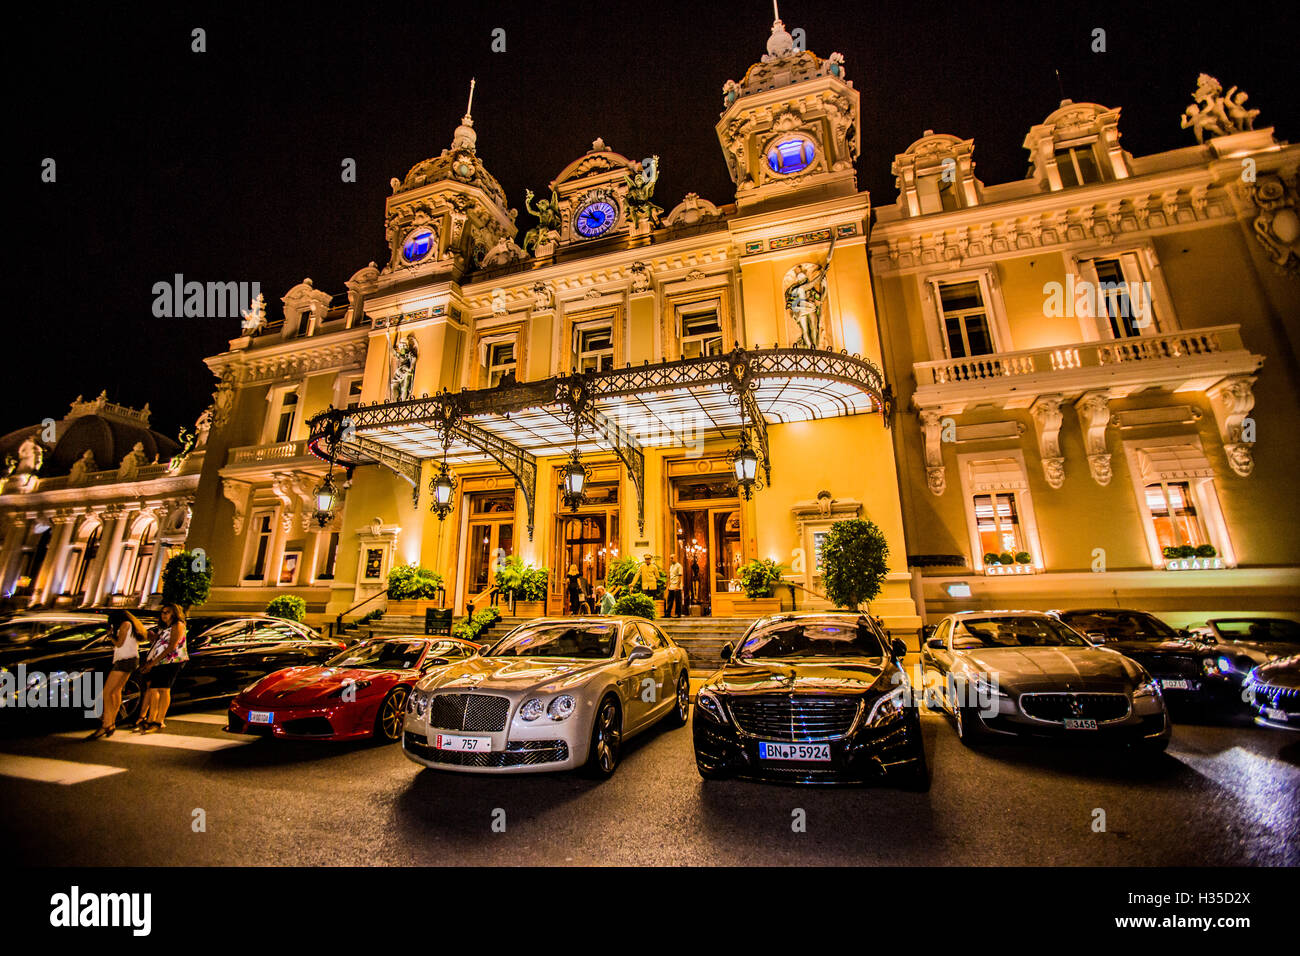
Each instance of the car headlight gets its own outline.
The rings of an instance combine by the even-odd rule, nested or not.
[[[907,706],[907,692],[911,689],[906,684],[892,690],[873,704],[871,708],[871,713],[867,714],[867,727],[878,727],[896,720],[902,716]]]
[[[1159,682],[1155,679],[1148,676],[1145,680],[1136,687],[1133,693],[1133,698],[1152,697],[1159,698],[1163,695]]]
[[[725,725],[728,721],[722,702],[713,692],[701,689],[698,694],[696,702],[698,711],[706,714],[714,720]]]
[[[370,686],[373,681],[367,680],[362,680],[358,681],[346,681],[331,692],[329,696],[341,698],[351,689],[354,694]]]
[[[562,695],[553,699],[547,707],[547,712],[552,719],[557,721],[561,721],[569,717],[574,711],[576,707],[576,701],[571,695]]]
[[[539,698],[531,698],[522,705],[519,711],[519,717],[525,721],[534,721],[540,718],[544,712],[544,706]]]
[[[427,710],[431,698],[428,694],[418,691],[412,691],[408,697],[407,706],[407,712],[422,718]]]

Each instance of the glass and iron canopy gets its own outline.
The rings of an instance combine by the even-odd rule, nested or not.
[[[696,447],[704,439],[752,442],[753,474],[761,468],[770,484],[771,462],[767,450],[766,426],[874,412],[889,407],[890,397],[879,368],[870,360],[842,352],[797,348],[734,348],[729,354],[587,372],[392,402],[329,410],[311,419],[309,446],[314,455],[350,466],[379,463],[407,479],[418,496],[423,462],[441,459],[454,467],[494,460],[514,476],[524,494],[532,530],[538,458],[578,458],[612,452],[624,463],[637,491],[640,519],[644,513],[644,448]],[[585,485],[565,467],[566,492]]]

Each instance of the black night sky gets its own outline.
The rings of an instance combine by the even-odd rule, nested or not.
[[[213,383],[201,360],[238,334],[238,321],[153,318],[153,285],[178,273],[197,281],[259,281],[277,319],[281,295],[306,275],[330,294],[371,258],[384,264],[383,206],[391,178],[447,147],[464,108],[470,76],[478,77],[474,109],[479,154],[521,211],[525,187],[539,191],[598,136],[627,156],[661,155],[658,203],[669,210],[690,190],[722,205],[734,196],[714,131],[724,80],[737,79],[762,54],[772,19],[770,2],[445,3],[412,1],[381,4],[100,4],[82,9],[58,3],[28,4],[9,14],[11,169],[17,255],[0,434],[63,413],[78,392],[154,408],[154,426],[172,435],[206,406]],[[1195,144],[1178,121],[1202,70],[1244,90],[1282,140],[1300,137],[1295,41],[1300,32],[1294,4],[1197,6],[1159,3],[895,3],[783,0],[786,27],[805,29],[809,48],[823,56],[839,50],[863,103],[859,184],[882,206],[896,199],[889,163],[927,128],[974,138],[977,174],[987,185],[1023,177],[1028,166],[1022,139],[1062,98],[1053,69],[1060,69],[1065,96],[1122,108],[1123,145],[1135,155]],[[192,28],[207,30],[207,53],[190,52]],[[46,156],[57,161],[57,183],[39,180]],[[1096,26],[1107,30],[1105,54],[1089,50]],[[341,182],[341,162],[356,159],[357,183]],[[491,52],[492,30],[506,30],[506,53]],[[520,212],[521,237],[533,220]]]

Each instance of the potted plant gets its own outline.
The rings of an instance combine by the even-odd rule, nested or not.
[[[988,552],[983,555],[983,561],[984,565],[1001,565],[1001,559],[999,554],[994,552]]]
[[[782,608],[780,598],[774,596],[775,585],[781,581],[783,574],[789,569],[771,559],[759,559],[755,558],[741,565],[737,570],[737,578],[745,595],[744,599],[734,599],[733,605],[737,613],[756,617],[779,612]]]
[[[632,591],[625,594],[616,601],[613,611],[614,615],[625,615],[636,616],[652,620],[656,617],[656,602],[646,594],[639,591]]]
[[[396,615],[421,615],[429,608],[442,606],[439,597],[443,578],[440,574],[424,567],[412,564],[392,568],[387,576],[388,598],[387,611]]]
[[[859,610],[880,594],[889,571],[887,560],[890,548],[883,533],[872,521],[861,519],[850,519],[833,523],[825,536],[823,547],[823,581],[827,596],[839,607]]]
[[[525,617],[539,617],[544,615],[549,576],[548,570],[524,563],[517,555],[511,555],[496,569],[495,584],[511,603],[514,615]]]
[[[305,619],[306,609],[306,603],[304,599],[295,595],[286,595],[282,594],[272,599],[266,607],[266,614],[271,616],[290,620],[301,623]]]
[[[1026,565],[1032,563],[1032,556],[1027,551],[1020,551],[1015,554],[1015,563]]]

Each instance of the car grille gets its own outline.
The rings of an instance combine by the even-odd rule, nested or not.
[[[854,697],[803,698],[780,696],[735,697],[729,701],[729,707],[739,729],[748,734],[770,740],[784,742],[803,742],[825,740],[842,737],[848,733],[859,711],[859,699]]]
[[[484,732],[498,732],[504,730],[509,709],[509,697],[477,694],[444,694],[434,696],[430,702],[428,722],[431,728],[461,731]]]
[[[1027,693],[1020,696],[1020,706],[1026,715],[1040,720],[1058,722],[1069,718],[1092,719],[1102,722],[1121,720],[1130,713],[1130,702],[1127,695],[1119,693]]]
[[[425,736],[407,732],[404,735],[404,745],[408,751],[432,762],[446,765],[485,768],[500,768],[535,765],[566,761],[570,755],[565,740],[553,740],[514,742],[507,745],[507,750],[500,752],[477,753],[439,750],[430,746]]]
[[[1126,655],[1139,663],[1153,676],[1196,678],[1202,676],[1201,658],[1185,655],[1130,653]]]
[[[1300,708],[1300,689],[1282,687],[1261,682],[1252,683],[1253,698],[1256,706],[1278,708],[1294,714]]]

